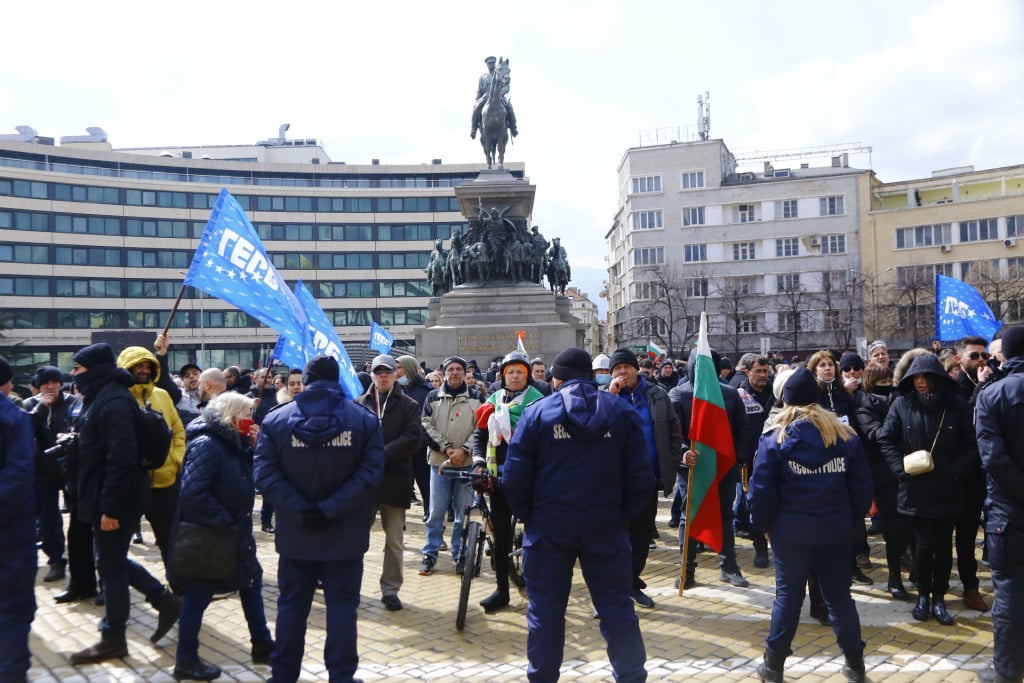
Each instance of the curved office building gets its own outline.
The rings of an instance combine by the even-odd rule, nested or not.
[[[330,161],[317,140],[287,140],[284,135],[252,145],[112,150],[102,130],[93,127],[88,136],[62,138],[59,145],[24,126],[21,134],[0,136],[0,350],[15,367],[20,380],[41,364],[55,364],[67,372],[73,352],[94,341],[151,346],[180,294],[181,299],[169,330],[171,368],[196,360],[204,367],[266,364],[278,334],[231,305],[181,285],[218,192],[226,186],[246,210],[275,266],[291,286],[301,279],[318,299],[358,367],[372,353],[366,349],[371,321],[386,327],[395,338],[395,350],[415,353],[413,330],[425,322],[430,291],[424,272],[435,239],[448,240],[453,229],[465,225],[452,188],[476,177],[483,164],[442,164],[440,159],[419,165],[353,165]],[[523,164],[508,165],[516,177],[523,177]]]

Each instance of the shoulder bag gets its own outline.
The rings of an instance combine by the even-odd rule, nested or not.
[[[904,456],[903,463],[904,469],[907,474],[911,476],[915,476],[929,472],[934,469],[934,462],[931,451],[934,450],[936,444],[939,437],[944,419],[945,411],[943,411],[935,438],[931,449],[927,450],[918,450]]]

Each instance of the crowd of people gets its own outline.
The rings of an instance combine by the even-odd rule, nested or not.
[[[214,680],[222,670],[198,656],[203,613],[215,596],[237,594],[249,630],[252,663],[270,665],[276,683],[297,681],[303,658],[307,621],[315,591],[322,589],[328,616],[323,658],[331,681],[353,681],[359,663],[356,615],[371,527],[379,518],[385,535],[379,597],[386,610],[401,611],[406,518],[414,500],[422,506],[426,535],[417,573],[424,578],[436,573],[443,552],[460,567],[463,515],[476,494],[489,496],[496,557],[512,552],[513,515],[524,522],[523,578],[526,584],[528,680],[555,681],[562,663],[566,603],[574,565],[579,561],[617,681],[646,681],[644,643],[635,608],[654,609],[643,573],[657,530],[658,495],[673,498],[669,523],[688,562],[680,568],[680,592],[695,586],[699,542],[685,537],[687,482],[698,457],[690,437],[697,359],[650,358],[625,348],[591,358],[583,349],[566,349],[549,364],[515,350],[481,368],[454,354],[432,369],[410,356],[378,355],[360,373],[364,394],[346,397],[337,360],[319,355],[300,369],[168,368],[166,335],[152,349],[91,344],[73,355],[70,386],[56,366],[39,367],[23,400],[12,394],[13,371],[0,357],[0,533],[11,553],[0,571],[6,589],[0,609],[0,680],[23,680],[29,667],[28,632],[34,614],[35,540],[47,562],[43,582],[68,581],[57,604],[94,600],[103,607],[99,642],[69,656],[75,667],[126,657],[131,588],[142,593],[157,615],[154,644],[178,625],[175,680]],[[851,583],[873,584],[868,535],[884,539],[887,594],[908,604],[908,617],[949,627],[956,622],[946,605],[955,558],[965,608],[986,612],[975,553],[979,529],[985,527],[985,554],[995,586],[993,668],[979,674],[983,681],[1022,681],[1024,669],[1024,448],[1015,424],[1024,413],[1024,327],[1013,327],[993,341],[967,336],[951,348],[911,349],[895,360],[882,340],[869,344],[866,355],[821,349],[802,361],[748,353],[733,361],[711,351],[737,462],[717,482],[723,538],[718,553],[719,581],[740,590],[749,586],[737,559],[737,538],[750,540],[758,569],[774,562],[776,595],[759,678],[781,682],[806,595],[812,617],[834,628],[849,681],[865,681],[864,647]],[[279,594],[274,634],[267,623],[253,521],[256,493],[261,497],[260,529],[275,540]],[[149,468],[137,430],[141,405],[161,411],[171,439],[168,452]],[[153,576],[128,552],[144,517],[149,521],[164,567],[164,577]],[[495,562],[495,590],[479,604],[488,614],[510,606],[508,563]],[[474,472],[478,488],[445,472]],[[60,493],[70,515],[65,529]]]

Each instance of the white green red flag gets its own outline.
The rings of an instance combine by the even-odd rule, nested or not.
[[[515,332],[517,340],[517,350],[525,354],[526,354],[525,344],[524,346],[525,331],[519,330]]]
[[[653,360],[657,360],[662,357],[667,355],[667,352],[663,349],[656,345],[653,341],[649,341],[647,347],[647,353]]]
[[[701,312],[694,379],[691,423],[689,427],[690,448],[698,453],[695,467],[690,468],[690,482],[688,496],[687,532],[689,537],[701,541],[719,553],[722,549],[723,535],[719,485],[722,478],[736,464],[734,444],[717,372],[711,354],[708,338],[706,313]]]

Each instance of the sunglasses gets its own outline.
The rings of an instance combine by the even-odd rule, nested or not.
[[[397,372],[391,369],[384,366],[380,366],[372,371],[374,375],[389,374]]]
[[[864,366],[849,366],[841,368],[842,373],[843,372],[860,371],[864,370]]]
[[[968,358],[972,360],[977,360],[982,359],[987,360],[991,357],[988,353],[984,352],[979,352],[975,351],[968,354]]]

